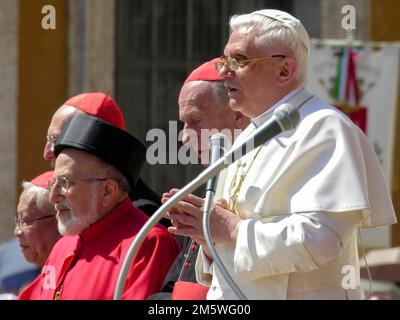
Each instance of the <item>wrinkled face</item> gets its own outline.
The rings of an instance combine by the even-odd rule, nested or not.
[[[64,105],[57,110],[54,114],[50,123],[47,133],[47,140],[44,149],[43,159],[50,161],[52,168],[54,168],[55,164],[56,158],[53,151],[53,146],[55,141],[60,134],[66,122],[75,114],[81,112],[77,109],[73,107]]]
[[[272,105],[274,101],[272,100],[274,90],[277,90],[278,77],[280,70],[279,64],[282,62],[282,58],[277,57],[269,59],[262,59],[255,61],[248,62],[242,67],[236,70],[231,70],[227,67],[223,67],[220,71],[221,76],[225,78],[225,82],[230,100],[229,104],[232,109],[236,111],[240,111],[245,115],[249,117],[254,117],[265,111],[267,107]],[[224,51],[225,56],[236,59],[239,61],[274,55],[285,55],[285,52],[281,52],[276,48],[266,48],[254,46],[254,34],[245,32],[240,29],[232,32]]]
[[[44,205],[39,209],[37,205],[36,196],[24,190],[20,197],[17,210],[18,217],[23,223],[16,226],[14,233],[19,239],[21,250],[27,261],[43,266],[52,248],[59,238],[60,235],[57,229],[57,221],[55,217],[55,209],[50,204]],[[33,220],[42,217],[48,216],[53,214],[54,216],[38,220]]]
[[[208,138],[213,134],[212,129],[219,131],[226,129],[235,130],[235,113],[226,106],[219,105],[220,101],[216,96],[209,81],[194,81],[185,84],[182,88],[179,97],[179,118],[184,124],[183,136],[182,140],[184,144],[189,144],[198,154],[202,159],[205,155],[208,159]]]
[[[59,190],[60,182],[53,184],[50,193],[50,202],[54,204],[57,212],[58,228],[62,235],[72,235],[80,234],[81,232],[99,219],[99,200],[101,197],[102,185],[103,181],[97,181],[96,171],[98,170],[98,163],[94,156],[82,151],[71,149],[64,149],[57,158],[53,177],[53,181],[57,181],[61,177],[66,177],[69,182],[69,187],[67,193]]]

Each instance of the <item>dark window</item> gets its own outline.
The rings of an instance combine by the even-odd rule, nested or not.
[[[228,20],[231,15],[245,13],[264,8],[273,8],[293,12],[294,1],[290,0],[188,0],[117,0],[116,20],[116,97],[125,115],[128,129],[133,134],[144,141],[149,130],[153,128],[160,128],[168,133],[168,122],[178,120],[178,95],[184,79],[191,70],[205,61],[222,54],[224,46],[228,38]],[[160,193],[172,187],[182,187],[201,170],[202,166],[162,165],[151,166],[147,165],[141,177]],[[310,7],[310,0],[301,0],[306,6]],[[295,7],[303,8],[298,2]]]

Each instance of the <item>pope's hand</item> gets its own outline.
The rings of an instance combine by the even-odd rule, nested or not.
[[[202,245],[203,249],[208,249],[204,238],[202,222],[204,199],[198,197],[194,195],[190,194],[181,201],[177,203],[175,207],[166,214],[166,218],[170,219],[173,226],[167,229],[172,233],[178,235],[189,236],[195,241]],[[226,202],[224,199],[218,199],[214,205],[210,217],[210,231],[212,239],[214,243],[231,245],[234,246],[236,242],[238,231],[238,226],[241,220],[238,216],[230,211]],[[172,189],[169,193],[163,193],[162,202],[163,204],[179,191],[178,189]]]

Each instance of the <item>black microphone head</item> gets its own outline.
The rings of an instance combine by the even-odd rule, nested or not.
[[[276,118],[283,132],[284,131],[295,129],[298,124],[300,120],[300,115],[298,109],[296,108],[292,105],[288,103],[286,103],[277,107],[274,111],[274,115]]]

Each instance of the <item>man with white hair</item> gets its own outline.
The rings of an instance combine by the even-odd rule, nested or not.
[[[54,204],[57,212],[58,229],[63,236],[55,245],[43,269],[42,273],[18,298],[23,299],[54,299],[81,300],[94,299],[99,300],[112,299],[119,273],[130,245],[147,220],[147,216],[131,204],[128,195],[138,178],[145,159],[145,148],[142,143],[125,131],[95,117],[83,114],[74,116],[66,125],[58,138],[54,148],[56,159],[54,174],[50,186],[50,203]],[[159,290],[166,273],[179,252],[179,247],[173,236],[161,225],[157,225],[149,231],[130,267],[122,295],[122,299],[145,299],[151,294]]]
[[[61,236],[57,229],[56,211],[53,205],[49,203],[49,192],[48,187],[53,175],[53,171],[49,171],[41,174],[29,182],[23,181],[23,191],[20,196],[17,210],[16,225],[14,233],[19,239],[20,247],[25,258],[29,262],[37,264],[39,267],[43,267],[54,245]]]
[[[169,214],[174,226],[169,228],[173,233],[189,236],[198,240],[203,246],[196,265],[198,281],[210,285],[207,299],[235,299],[242,294],[249,299],[359,299],[363,297],[360,287],[357,245],[357,227],[373,227],[395,223],[396,218],[388,189],[385,183],[379,162],[365,135],[346,116],[305,89],[310,42],[308,34],[299,20],[287,13],[277,10],[261,10],[248,14],[233,16],[230,21],[231,33],[222,58],[215,65],[225,80],[231,108],[251,118],[251,123],[236,140],[233,147],[240,145],[259,127],[271,118],[275,109],[286,102],[297,108],[300,114],[300,122],[296,128],[279,134],[228,167],[225,182],[218,185],[218,190],[222,191],[223,198],[216,201],[210,217],[212,239],[221,258],[241,292],[234,291],[214,264],[203,237],[201,210],[203,200],[191,195],[178,204]]]
[[[57,229],[56,211],[53,205],[49,203],[49,194],[48,185],[52,178],[53,171],[49,171],[39,175],[30,181],[22,181],[23,190],[19,198],[15,220],[15,226],[14,233],[16,238],[7,243],[8,246],[3,248],[10,248],[10,250],[0,254],[3,261],[3,268],[6,272],[0,282],[0,287],[4,287],[5,291],[18,293],[23,288],[36,278],[47,259],[54,245],[60,239],[60,234]],[[19,252],[14,250],[21,250],[21,260]],[[9,298],[16,297],[11,294]],[[15,247],[10,245],[16,243]],[[35,264],[38,268],[33,268]],[[28,264],[29,261],[33,265]]]

